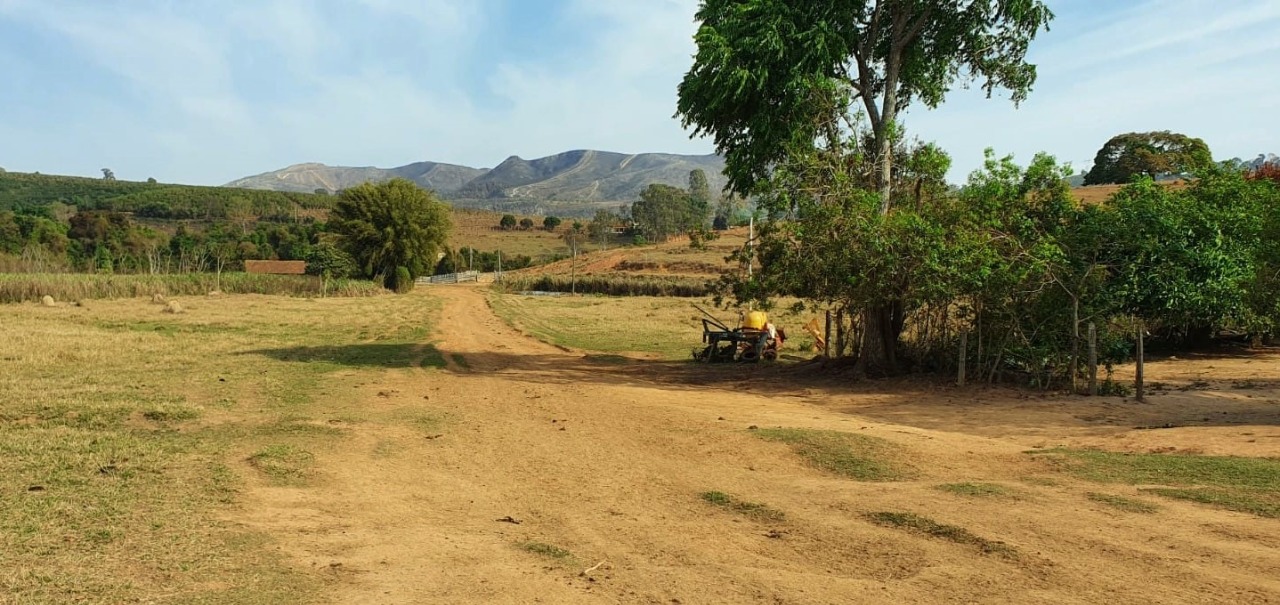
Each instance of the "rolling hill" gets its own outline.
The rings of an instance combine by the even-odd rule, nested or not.
[[[723,175],[724,160],[716,155],[694,156],[652,153],[635,155],[589,150],[577,150],[531,160],[513,156],[489,170],[434,162],[421,162],[395,168],[329,166],[315,163],[301,164],[231,182],[227,186],[308,193],[320,189],[335,191],[369,181],[382,181],[401,177],[435,190],[458,205],[490,209],[519,209],[527,212],[541,208],[574,205],[590,206],[634,201],[645,186],[656,183],[685,187],[691,170],[701,169],[706,172],[713,189],[722,188],[725,182]]]

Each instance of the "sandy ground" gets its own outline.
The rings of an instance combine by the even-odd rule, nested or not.
[[[941,389],[901,383],[845,388],[837,383],[781,383],[770,369],[704,368],[687,364],[611,363],[539,343],[514,332],[488,311],[482,289],[462,286],[430,289],[445,301],[437,344],[451,358],[449,370],[370,369],[365,405],[417,409],[444,415],[438,436],[388,425],[354,425],[340,450],[318,453],[324,486],[308,488],[255,487],[238,522],[275,534],[292,562],[327,578],[326,600],[335,603],[1280,603],[1280,522],[1164,499],[1157,515],[1126,514],[1086,499],[1087,490],[1138,497],[1135,487],[1086,484],[1053,472],[1025,450],[1071,444],[1130,450],[1280,456],[1280,404],[1277,357],[1218,360],[1210,386],[1183,369],[1204,364],[1155,363],[1148,374],[1168,387],[1147,402],[1038,396],[1021,391]],[[866,433],[903,445],[919,476],[907,482],[867,483],[832,477],[805,465],[788,447],[751,436],[751,425],[817,428]],[[1017,548],[1017,559],[984,554],[975,548],[871,524],[863,514],[874,511],[911,511]],[[782,510],[786,520],[761,523],[705,503],[699,494],[714,489]],[[973,499],[937,491],[936,484],[961,481],[996,482],[1015,490],[1015,499]],[[556,546],[573,554],[560,561],[520,548],[531,541]]]

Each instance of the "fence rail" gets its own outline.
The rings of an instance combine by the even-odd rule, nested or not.
[[[482,273],[478,271],[469,271],[465,272],[451,274],[419,277],[415,282],[420,285],[451,284],[465,283],[472,282],[481,283],[494,281],[494,273]]]

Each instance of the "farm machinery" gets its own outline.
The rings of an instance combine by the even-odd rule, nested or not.
[[[757,362],[762,359],[771,361],[777,358],[779,349],[785,339],[785,333],[769,322],[767,314],[762,311],[753,311],[740,314],[739,328],[731,328],[707,311],[694,305],[706,317],[702,318],[703,332],[702,341],[705,346],[693,351],[693,358],[698,361],[713,362]]]

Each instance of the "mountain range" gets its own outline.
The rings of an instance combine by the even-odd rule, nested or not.
[[[577,150],[531,160],[512,156],[493,168],[477,168],[437,162],[420,162],[394,168],[328,166],[316,163],[299,164],[271,172],[232,181],[226,186],[309,193],[318,190],[333,192],[369,181],[379,182],[397,178],[405,178],[435,191],[456,205],[497,210],[515,208],[524,210],[575,205],[588,207],[635,201],[644,188],[655,183],[686,188],[691,170],[700,169],[705,171],[713,192],[725,186],[724,159],[716,155],[698,156],[652,153],[634,155],[592,150]]]

